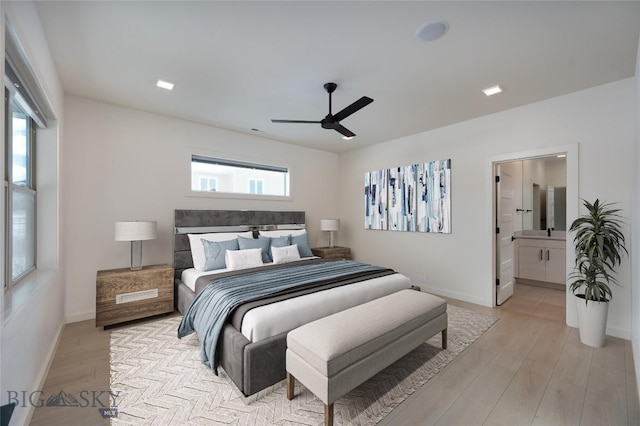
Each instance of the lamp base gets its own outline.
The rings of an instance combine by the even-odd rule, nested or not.
[[[333,231],[329,231],[330,237],[330,242],[329,247],[332,248],[334,247],[334,233]]]
[[[134,271],[142,269],[142,241],[138,240],[139,241],[131,241],[131,265],[130,269]]]

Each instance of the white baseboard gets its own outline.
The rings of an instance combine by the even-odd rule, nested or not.
[[[43,364],[43,366],[40,371],[37,377],[36,386],[34,389],[42,390],[43,389],[51,366],[58,348],[62,335],[65,323],[63,321],[60,325],[56,333],[56,337],[47,354],[47,362]],[[30,424],[31,420],[36,408],[33,404],[28,404],[28,410],[26,414],[26,421],[22,424]]]
[[[627,340],[631,340],[631,334],[630,330],[607,326],[606,332],[606,336],[607,335],[620,338]]]
[[[482,298],[471,297],[467,294],[460,293],[454,292],[448,290],[435,287],[429,286],[424,285],[424,283],[414,283],[421,287],[421,291],[434,294],[434,295],[447,297],[471,303],[483,306],[491,307],[491,305],[486,303]]]
[[[78,313],[80,314],[67,315],[65,318],[65,322],[66,324],[83,321],[93,319],[95,319],[96,316],[95,311],[88,311],[90,312]]]

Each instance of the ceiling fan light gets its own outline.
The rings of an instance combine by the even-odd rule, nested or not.
[[[354,136],[342,136],[342,139],[345,140],[350,140],[354,138]]]

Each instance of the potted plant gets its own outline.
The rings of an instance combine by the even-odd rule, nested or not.
[[[575,232],[574,241],[576,260],[574,272],[570,276],[571,281],[570,288],[576,297],[579,328],[582,343],[595,347],[602,347],[604,344],[609,301],[612,297],[610,283],[617,284],[616,278],[612,275],[615,271],[616,266],[620,264],[622,255],[629,253],[625,247],[625,239],[622,229],[623,219],[618,213],[621,209],[613,209],[611,203],[601,203],[597,198],[593,204],[583,200],[587,213],[573,221],[569,232]]]

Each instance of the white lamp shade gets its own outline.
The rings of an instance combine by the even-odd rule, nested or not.
[[[157,235],[157,221],[123,221],[115,223],[115,241],[138,241],[155,239]]]
[[[322,221],[321,219],[320,227],[321,231],[338,231],[340,227],[340,220],[336,219],[323,219]]]

